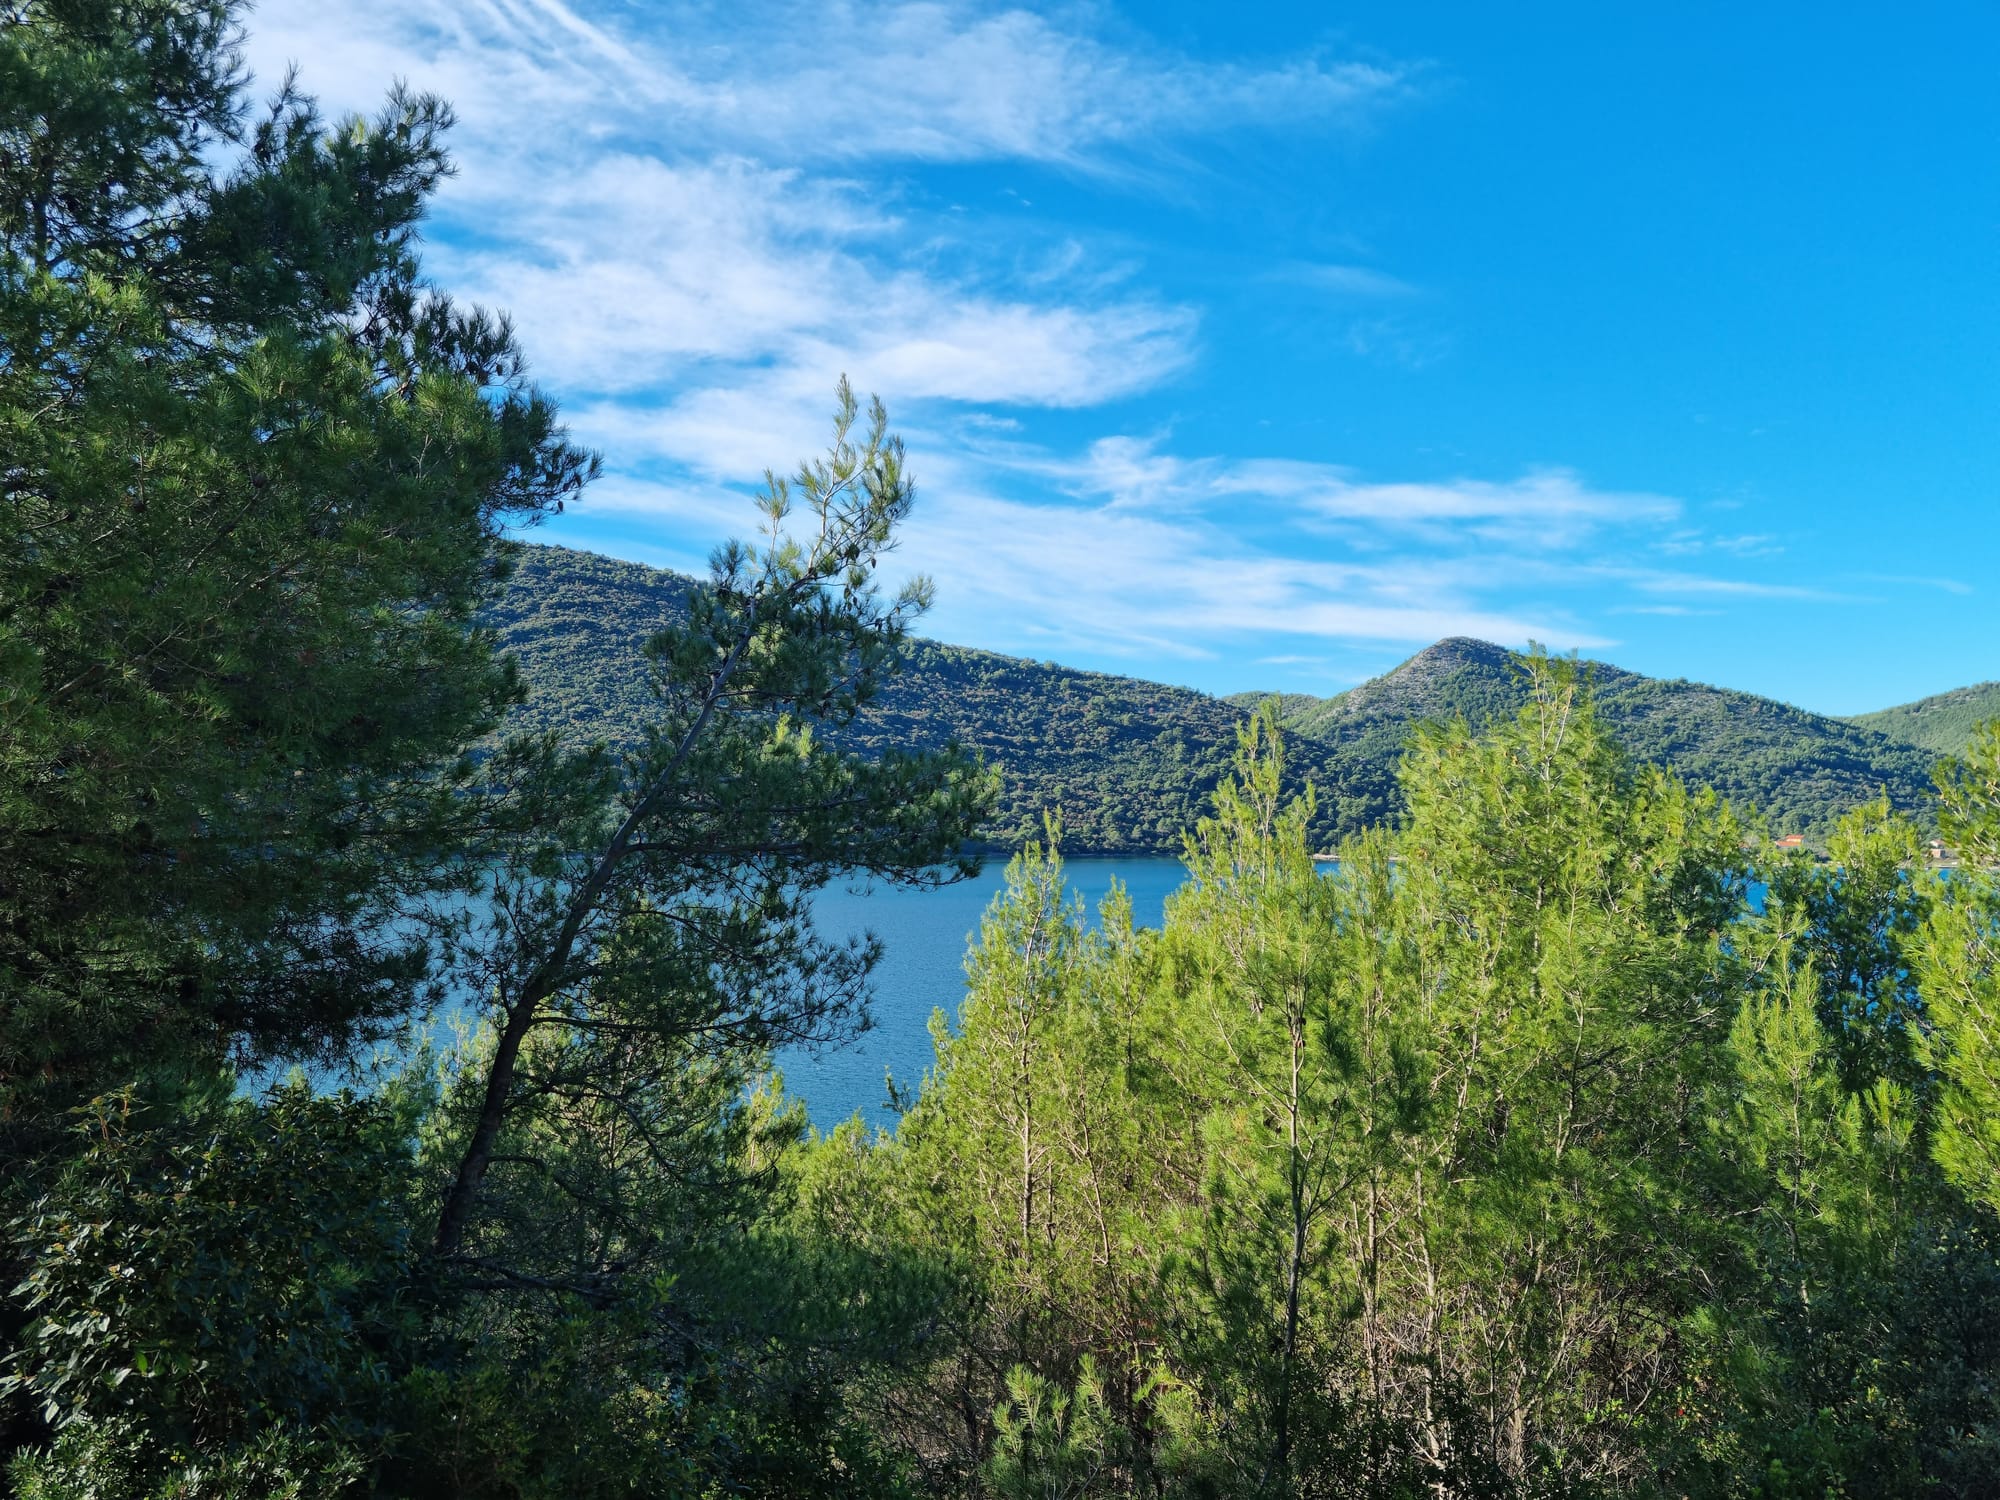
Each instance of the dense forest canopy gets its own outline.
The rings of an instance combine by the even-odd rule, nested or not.
[[[1853,717],[1852,722],[1885,735],[1944,755],[1957,756],[1970,748],[1981,725],[2000,715],[2000,683],[1986,682]]]
[[[448,163],[442,102],[398,91],[375,118],[328,120],[290,87],[262,113],[244,99],[228,0],[31,0],[0,16],[0,1093],[0,1436],[9,1491],[24,1497],[966,1497],[1985,1496],[2000,1483],[2000,722],[1936,773],[1936,827],[1964,859],[1947,877],[1888,797],[1840,816],[1820,858],[1762,840],[1723,796],[1660,765],[1643,706],[1683,692],[1536,656],[1485,663],[1458,642],[1414,662],[1465,712],[1399,730],[1388,810],[1317,864],[1343,751],[1389,731],[1398,674],[1327,703],[1235,705],[919,643],[930,585],[877,586],[914,495],[887,413],[836,384],[829,447],[765,488],[704,579],[663,582],[598,561],[632,615],[501,588],[523,556],[504,534],[583,495],[595,468],[532,385],[504,320],[460,308],[422,278],[415,228]],[[963,1005],[933,1023],[936,1062],[891,1132],[813,1131],[769,1070],[776,1047],[852,1036],[880,948],[818,931],[813,896],[836,878],[929,887],[972,871],[977,840],[1036,811],[974,753],[960,724],[998,723],[1036,765],[1047,705],[1079,748],[1038,785],[1100,777],[1088,838],[1181,836],[1188,881],[1151,931],[1115,889],[1093,925],[1067,889],[1054,812],[1014,858],[969,957]],[[538,638],[604,667],[535,720],[507,644]],[[443,984],[480,998],[463,1037],[418,1042]],[[624,685],[618,729],[573,733],[606,676]],[[1165,774],[1175,746],[1220,757],[1198,783]],[[341,1072],[382,1039],[404,1046],[387,1073]]]
[[[1173,850],[1225,769],[1238,710],[1192,691],[1079,671],[917,639],[910,642],[901,672],[841,734],[842,742],[873,755],[894,748],[938,747],[955,741],[982,752],[1002,775],[999,805],[984,838],[1009,849],[1040,833],[1043,811],[1060,805],[1071,848],[1100,853]],[[532,691],[515,716],[524,729],[623,745],[642,737],[651,711],[645,681],[625,665],[650,633],[679,616],[690,580],[671,573],[563,548],[531,547],[506,593],[488,611],[499,641],[519,662]]]
[[[1060,807],[1072,853],[1172,852],[1226,771],[1235,727],[1265,696],[1251,692],[1226,700],[1161,685],[915,639],[902,672],[843,734],[844,742],[874,754],[894,746],[936,746],[955,741],[984,754],[1002,775],[1000,801],[987,840],[1009,852],[1038,835],[1044,809]],[[1723,792],[1739,809],[1763,813],[1775,834],[1799,833],[1821,844],[1843,814],[1886,793],[1898,810],[1926,813],[1936,752],[1766,699],[1685,682],[1655,680],[1600,664],[1592,666],[1600,711],[1635,755]],[[509,588],[487,616],[531,690],[513,721],[522,727],[627,745],[641,736],[649,711],[645,682],[621,665],[659,623],[676,618],[689,581],[671,573],[561,548],[527,548]],[[1390,673],[1331,699],[1289,694],[1279,700],[1290,737],[1294,789],[1311,779],[1319,793],[1308,837],[1320,851],[1402,810],[1396,766],[1417,725],[1463,718],[1475,730],[1508,720],[1527,698],[1523,657],[1488,643],[1453,638],[1428,648]]]

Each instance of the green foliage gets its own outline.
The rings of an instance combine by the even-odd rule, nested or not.
[[[420,278],[413,230],[449,163],[441,143],[450,115],[440,100],[397,90],[375,119],[330,121],[288,86],[254,119],[243,106],[233,4],[49,2],[13,8],[0,28],[0,588],[0,1088],[10,1133],[23,1148],[69,1104],[178,1049],[210,1067],[229,1043],[296,1057],[406,1012],[422,957],[384,927],[384,910],[434,880],[455,836],[439,769],[514,699],[515,681],[471,616],[506,566],[498,534],[558,506],[592,471],[528,384],[506,325],[455,307]]]
[[[79,1497],[117,1496],[124,1500],[322,1500],[365,1493],[366,1463],[343,1445],[273,1428],[226,1449],[174,1455],[162,1466],[151,1452],[151,1445],[140,1424],[121,1418],[99,1423],[78,1423],[65,1428],[49,1452],[21,1456],[9,1471],[21,1500],[75,1500]]]
[[[120,1493],[253,1493],[254,1478],[306,1460],[342,1473],[385,1448],[392,1434],[394,1386],[417,1323],[407,1229],[399,1189],[409,1180],[411,1111],[393,1101],[316,1097],[294,1083],[261,1104],[224,1095],[198,1098],[177,1112],[145,1108],[130,1094],[106,1097],[78,1112],[79,1148],[56,1184],[7,1226],[29,1270],[14,1295],[30,1320],[3,1377],[6,1391],[34,1403],[64,1441],[51,1457],[28,1466],[46,1488],[63,1472],[118,1474]]]
[[[837,1242],[789,1212],[803,1110],[755,1083],[779,1042],[840,1040],[860,1019],[877,945],[828,941],[811,924],[811,893],[854,870],[923,888],[970,868],[960,849],[988,807],[988,778],[956,750],[863,759],[832,746],[820,731],[850,721],[896,668],[907,621],[929,598],[921,579],[885,600],[872,577],[911,496],[879,404],[858,428],[859,408],[843,382],[829,454],[766,488],[760,542],[719,549],[713,575],[630,664],[649,680],[655,706],[640,743],[618,756],[529,737],[496,745],[463,792],[496,832],[470,870],[484,901],[433,920],[466,990],[488,997],[482,1027],[446,1065],[438,1108],[424,1121],[408,1213],[429,1218],[421,1263],[438,1299],[426,1327],[436,1347],[404,1385],[414,1434],[376,1467],[413,1492],[475,1495],[870,1494],[893,1492],[900,1469],[842,1409],[847,1386],[897,1357],[932,1304],[922,1263]],[[877,1288],[897,1278],[907,1299]]]
[[[828,1413],[803,1381],[801,1401],[779,1400],[732,1368],[727,1354],[664,1378],[636,1374],[635,1359],[668,1301],[664,1295],[611,1309],[571,1303],[529,1315],[488,1313],[474,1323],[482,1339],[456,1361],[419,1369],[406,1383],[408,1437],[370,1477],[386,1493],[482,1500],[636,1500],[657,1496],[825,1497],[829,1500],[894,1500],[903,1494],[902,1465],[863,1429]]]
[[[1676,1467],[1697,1493],[1769,1496],[1975,1494],[2000,1460],[1989,1371],[2000,1347],[1990,1335],[2000,1274],[1989,1229],[1937,1177],[1920,1148],[1923,1113],[1907,1091],[1883,1078],[1852,1088],[1842,1080],[1843,1035],[1828,1022],[1813,959],[1794,946],[1781,917],[1769,922],[1771,949],[1760,956],[1762,987],[1744,1000],[1730,1037],[1734,1076],[1718,1090],[1711,1125],[1717,1187],[1732,1204],[1729,1257],[1718,1257],[1718,1295],[1687,1326],[1696,1360],[1678,1434],[1662,1435],[1663,1449],[1689,1445]]]
[[[1515,1474],[1542,1467],[1610,1481],[1643,1469],[1630,1415],[1653,1404],[1674,1377],[1670,1326],[1698,1296],[1708,1226],[1681,1208],[1696,1195],[1694,1092],[1719,1068],[1730,999],[1723,931],[1742,909],[1741,832],[1711,794],[1691,794],[1656,769],[1632,765],[1611,738],[1574,666],[1536,661],[1521,716],[1477,741],[1462,727],[1418,736],[1405,765],[1411,819],[1400,843],[1412,968],[1404,989],[1436,1043],[1430,1071],[1439,1112],[1407,1164],[1404,1242],[1433,1268],[1403,1293],[1425,1309],[1418,1352],[1456,1377],[1473,1403],[1492,1414],[1492,1454]]]
[[[1110,1474],[1117,1466],[1123,1429],[1112,1420],[1093,1359],[1084,1356],[1073,1389],[1063,1389],[1021,1365],[1008,1372],[1006,1401],[994,1412],[995,1442],[986,1477],[993,1494],[1006,1500],[1085,1500],[1089,1496],[1113,1493]]]
[[[1891,811],[1886,799],[1850,812],[1833,830],[1823,862],[1801,851],[1767,853],[1764,870],[1768,888],[1761,928],[1778,939],[1796,939],[1815,971],[1822,1027],[1834,1046],[1843,1087],[1853,1094],[1883,1079],[1907,1089],[1925,1087],[1914,1041],[1922,1032],[1923,1009],[1908,948],[1929,911],[1931,883],[1924,878],[1925,856],[1916,827]],[[1780,969],[1788,972],[1794,960],[1788,955]]]
[[[1108,936],[1087,932],[1081,909],[1067,897],[1052,822],[1049,847],[1033,842],[1008,866],[1006,886],[983,920],[956,1029],[933,1017],[939,1059],[914,1107],[904,1116],[891,1152],[849,1136],[815,1149],[849,1152],[849,1188],[879,1195],[873,1217],[900,1243],[949,1271],[937,1312],[968,1352],[933,1365],[934,1378],[917,1398],[894,1397],[901,1424],[922,1429],[939,1454],[934,1466],[967,1482],[985,1462],[996,1410],[1009,1400],[1006,1371],[1033,1352],[1038,1366],[1022,1377],[1045,1381],[1094,1346],[1112,1348],[1110,1398],[1126,1411],[1144,1379],[1143,1351],[1131,1336],[1132,1300],[1117,1274],[1118,1257],[1131,1252],[1125,1208],[1138,1184],[1129,1176],[1134,1136],[1142,1127],[1111,1054],[1136,1024],[1128,981],[1136,958],[1128,905],[1116,891],[1107,903]]]
[[[933,883],[986,808],[985,778],[950,750],[857,760],[825,742],[893,672],[927,585],[878,600],[871,574],[911,496],[879,406],[862,427],[844,386],[833,450],[766,493],[762,545],[723,549],[712,582],[626,662],[653,694],[647,726],[622,758],[517,739],[473,763],[457,759],[520,695],[475,615],[510,565],[500,533],[560,506],[593,472],[529,385],[505,322],[458,310],[420,278],[414,230],[447,162],[443,103],[397,90],[376,119],[328,121],[288,86],[260,117],[243,109],[232,5],[47,3],[9,14],[0,38],[0,409],[10,534],[0,557],[0,1074],[10,1163],[36,1156],[22,1192],[11,1437],[45,1444],[27,1484],[242,1491],[287,1462],[428,1491],[644,1494],[676,1464],[674,1487],[771,1491],[879,1492],[893,1476],[828,1402],[878,1323],[853,1255],[787,1239],[765,1215],[798,1112],[738,1099],[774,1042],[839,1035],[858,1018],[874,949],[826,943],[810,928],[810,892],[847,869]],[[437,1110],[359,1138],[335,1102],[202,1103],[175,1093],[229,1054],[341,1058],[420,1007],[438,954],[496,1000],[498,1025],[446,1081]],[[54,1129],[64,1105],[141,1076],[147,1124],[86,1146]],[[475,924],[459,895],[476,878],[494,917]]]
[[[1646,1491],[1709,1495],[1974,1493],[1995,1465],[1990,1227],[1927,1164],[1929,1083],[1911,1041],[1927,1024],[1910,957],[1934,903],[1910,826],[1878,804],[1833,833],[1840,868],[1748,846],[1723,803],[1623,754],[1576,667],[1533,659],[1519,716],[1478,736],[1461,723],[1420,732],[1404,760],[1405,825],[1346,843],[1337,872],[1317,873],[1308,852],[1313,797],[1288,798],[1274,704],[1240,730],[1236,766],[1186,850],[1190,877],[1158,934],[1131,932],[1115,903],[1093,934],[1041,846],[1023,853],[983,927],[956,1030],[937,1024],[938,1064],[893,1139],[843,1132],[809,1153],[836,1157],[848,1222],[956,1265],[960,1288],[939,1294],[935,1352],[887,1385],[857,1391],[858,1411],[925,1464],[938,1492],[1208,1495],[1504,1495]],[[1770,887],[1761,915],[1747,905],[1753,875]]]
[[[1918,947],[1917,965],[1931,1030],[1922,1042],[1925,1059],[1945,1081],[1935,1152],[1948,1177],[1991,1209],[2000,1210],[2000,874],[2000,720],[1983,729],[1962,761],[1947,764],[1940,772],[1941,831],[1964,862],[1951,878],[1939,882]]]
[[[2000,683],[1988,682],[1957,689],[1887,709],[1853,716],[1849,721],[1892,738],[1945,756],[1960,757],[1972,748],[1980,727],[2000,716]]]
[[[1216,790],[1213,814],[1187,843],[1188,886],[1173,899],[1164,936],[1175,1052],[1168,1064],[1192,1091],[1186,1105],[1203,1146],[1206,1206],[1202,1235],[1186,1265],[1197,1361],[1237,1377],[1221,1400],[1240,1469],[1280,1488],[1314,1467],[1310,1450],[1342,1426],[1328,1373],[1342,1355],[1345,1291],[1328,1281],[1344,1206],[1400,1125],[1407,1128],[1420,1084],[1368,1005],[1370,965],[1354,952],[1339,885],[1320,879],[1306,844],[1313,794],[1287,802],[1276,706],[1267,704],[1240,731],[1236,773]]]

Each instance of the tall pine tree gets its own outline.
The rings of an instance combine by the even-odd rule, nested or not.
[[[472,617],[507,568],[501,531],[557,509],[593,471],[531,387],[506,322],[456,305],[421,277],[416,228],[449,163],[443,144],[451,113],[438,99],[397,90],[374,119],[328,120],[289,83],[254,113],[246,102],[234,0],[33,0],[0,16],[0,835],[0,1137],[29,1151],[49,1110],[170,1054],[212,1063],[233,1049],[286,1057],[337,1047],[407,1007],[420,962],[379,920],[398,898],[436,878],[453,848],[456,805],[439,772],[515,698],[516,683]]]

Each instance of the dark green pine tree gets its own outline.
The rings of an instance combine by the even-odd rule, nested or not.
[[[385,904],[437,878],[454,843],[455,800],[439,771],[518,695],[473,617],[507,569],[500,533],[560,507],[594,470],[529,385],[507,323],[457,306],[422,280],[414,246],[418,220],[449,163],[442,144],[450,113],[438,99],[397,91],[373,120],[328,121],[288,82],[261,112],[247,106],[234,0],[32,0],[0,14],[0,829],[0,1151],[19,1160],[58,1108],[168,1055],[206,1064],[230,1051],[287,1056],[335,1046],[407,1007],[422,959],[382,933]]]
[[[2000,719],[1982,726],[1962,758],[1940,767],[1941,829],[1962,863],[1951,879],[1938,884],[1933,912],[1914,944],[1929,1028],[1922,1042],[1923,1057],[1945,1081],[1934,1154],[1946,1173],[1970,1198],[2000,1210]]]
[[[466,759],[521,691],[476,618],[508,573],[503,532],[559,507],[594,471],[529,384],[506,323],[456,308],[420,278],[414,231],[447,162],[443,104],[398,92],[376,120],[329,122],[288,86],[262,115],[245,110],[231,5],[31,4],[0,17],[0,661],[0,1109],[11,1257],[0,1415],[18,1483],[50,1492],[179,1493],[198,1470],[248,1494],[336,1475],[420,1493],[464,1490],[467,1464],[577,1493],[639,1494],[756,1470],[773,1494],[833,1465],[865,1494],[866,1442],[826,1419],[849,1337],[815,1322],[812,1261],[750,1234],[798,1115],[747,1102],[744,1087],[777,1042],[838,1036],[859,1017],[875,947],[826,942],[810,926],[811,891],[848,870],[919,884],[945,879],[992,803],[989,777],[957,751],[866,759],[836,751],[816,730],[846,723],[894,669],[928,584],[881,596],[874,572],[913,496],[879,406],[864,431],[845,387],[834,452],[766,496],[767,540],[719,553],[714,579],[633,665],[657,690],[646,744],[622,759],[531,740]],[[225,1062],[345,1054],[420,1002],[428,955],[403,916],[447,913],[475,877],[506,920],[444,932],[497,997],[491,1044],[431,1114],[421,1087],[394,1106],[290,1092],[232,1101]],[[254,1213],[301,1166],[327,1180]],[[170,1271],[144,1288],[124,1285],[133,1265]]]
[[[914,495],[879,403],[859,433],[857,404],[843,379],[831,451],[787,481],[771,476],[761,503],[766,528],[758,542],[719,549],[710,581],[689,591],[685,615],[662,622],[646,653],[656,712],[640,748],[615,759],[598,747],[565,753],[548,737],[511,741],[491,762],[484,786],[503,824],[518,807],[534,824],[486,869],[489,919],[461,935],[457,953],[478,991],[491,997],[492,1047],[467,1098],[456,1163],[439,1205],[434,1249],[448,1261],[507,1262],[518,1243],[490,1213],[507,1199],[503,1177],[547,1178],[537,1161],[503,1147],[541,1115],[586,1101],[635,1121],[661,1089],[679,1089],[691,1066],[754,1071],[775,1045],[839,1040],[861,1023],[876,945],[830,941],[812,927],[810,897],[831,879],[858,873],[923,888],[976,869],[966,850],[992,808],[993,778],[957,748],[868,758],[835,748],[826,733],[848,724],[898,668],[909,620],[929,604],[931,586],[920,577],[884,598],[875,574]],[[593,1286],[612,1262],[637,1263],[613,1234],[593,1236],[590,1262],[536,1270]],[[670,1130],[652,1142],[632,1136],[633,1173],[675,1160]],[[618,1217],[615,1199],[576,1194],[576,1211]]]

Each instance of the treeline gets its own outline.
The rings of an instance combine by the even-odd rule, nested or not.
[[[1420,734],[1403,764],[1404,822],[1346,843],[1336,877],[1317,874],[1305,836],[1311,801],[1284,797],[1274,710],[1245,729],[1235,772],[1188,845],[1189,886],[1170,899],[1162,931],[1135,931],[1116,892],[1092,928],[1046,848],[1025,851],[984,925],[956,1026],[936,1025],[937,1064],[892,1136],[846,1127],[800,1153],[798,1191],[815,1224],[952,1269],[940,1334],[915,1367],[858,1384],[855,1408],[910,1455],[931,1493],[1009,1495],[1977,1495],[2000,1483],[2000,1223],[1992,1017],[2000,992],[2000,732],[1945,786],[1946,826],[1978,865],[1952,879],[1924,873],[1916,828],[1881,805],[1852,814],[1832,839],[1831,863],[1744,848],[1743,828],[1717,798],[1627,759],[1568,666],[1539,662],[1520,717],[1478,738],[1459,727]]]
[[[1070,848],[1092,854],[1172,851],[1205,806],[1207,794],[1226,772],[1240,709],[1189,690],[912,638],[899,669],[857,719],[835,731],[840,745],[869,755],[961,745],[979,754],[1001,775],[995,808],[979,836],[983,846],[1009,854],[1040,834],[1043,809],[1061,806]],[[526,548],[508,588],[486,613],[500,646],[518,660],[530,694],[508,720],[513,731],[554,733],[575,744],[601,739],[620,749],[642,742],[654,710],[650,687],[629,665],[651,634],[681,618],[690,579],[640,565],[559,547]],[[1296,757],[1298,778],[1325,770],[1326,754],[1307,742]],[[1328,846],[1337,836],[1337,804],[1327,802],[1314,832]]]
[[[884,413],[839,388],[830,448],[761,495],[757,524],[619,668],[646,687],[646,722],[620,750],[504,727],[523,687],[483,619],[517,554],[502,534],[565,505],[591,478],[500,319],[458,307],[420,275],[414,228],[447,163],[441,102],[399,92],[373,120],[326,120],[295,90],[246,113],[229,4],[47,2],[0,17],[0,516],[0,1448],[21,1497],[1425,1496],[1990,1494],[1999,1475],[2000,1231],[2000,730],[1942,775],[1939,819],[1966,865],[1930,874],[1909,825],[1881,806],[1850,818],[1822,864],[1747,845],[1723,801],[1623,755],[1571,669],[1535,660],[1518,718],[1422,732],[1402,762],[1403,819],[1350,839],[1331,878],[1309,860],[1316,809],[1272,715],[1253,715],[1186,851],[1191,879],[1158,932],[1136,931],[1120,896],[1088,925],[1046,845],[1022,854],[970,960],[967,1001],[894,1135],[814,1134],[768,1071],[779,1046],[841,1043],[863,1021],[876,945],[821,936],[811,898],[836,878],[930,885],[962,874],[998,797],[993,775],[951,740],[865,750],[843,739],[897,680],[930,590],[874,584],[913,493]],[[436,1024],[445,991],[464,997],[465,1036]]]
[[[841,735],[841,744],[871,753],[958,743],[981,754],[1002,776],[998,803],[982,839],[1008,853],[1039,835],[1043,809],[1063,808],[1067,847],[1078,853],[1173,853],[1227,770],[1236,726],[1264,697],[1253,692],[1222,700],[1184,689],[913,639],[901,671]],[[1844,813],[1886,794],[1897,809],[1928,818],[1935,756],[1959,747],[1919,748],[1859,726],[1744,693],[1653,679],[1597,663],[1591,669],[1601,714],[1637,758],[1674,770],[1692,784],[1713,786],[1741,810],[1762,815],[1774,834],[1800,833],[1820,847]],[[636,564],[559,548],[528,548],[508,589],[486,613],[504,648],[518,659],[531,695],[509,720],[512,728],[627,746],[640,742],[652,708],[646,680],[624,666],[652,632],[679,618],[690,579]],[[1510,720],[1528,697],[1522,656],[1487,642],[1442,640],[1392,671],[1335,698],[1283,697],[1294,790],[1310,779],[1319,791],[1309,831],[1317,850],[1402,813],[1397,764],[1415,726],[1462,718],[1475,730]]]

